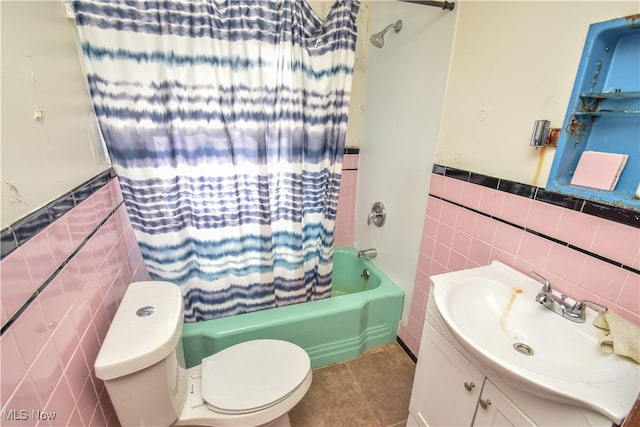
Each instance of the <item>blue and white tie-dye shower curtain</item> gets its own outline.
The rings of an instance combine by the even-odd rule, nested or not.
[[[185,321],[192,322],[328,297],[330,293],[335,220],[354,60],[358,0],[336,0],[327,18],[321,21],[305,0],[189,0],[143,1],[74,1],[78,29],[93,103],[147,267],[153,279],[171,281],[182,288],[185,299]]]

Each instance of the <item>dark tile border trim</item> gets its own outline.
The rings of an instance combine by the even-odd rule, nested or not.
[[[401,348],[404,350],[414,363],[414,364],[417,363],[417,358],[416,356],[408,347],[402,340],[399,336],[396,339]]]
[[[434,164],[431,172],[441,175],[514,194],[595,216],[636,228],[640,228],[640,212],[634,211],[571,196],[547,191],[543,188],[515,182],[440,165]]]
[[[72,259],[99,230],[112,216],[124,203],[124,201],[120,201],[107,215],[85,238],[61,264],[51,274],[27,300],[18,310],[14,315],[9,318],[5,324],[3,324],[0,330],[0,336],[6,332],[9,328],[20,316],[28,307],[46,288]]]
[[[31,238],[51,224],[101,188],[112,179],[116,177],[115,171],[111,167],[105,171],[99,174],[82,184],[64,194],[53,201],[20,219],[9,226],[4,228],[0,232],[1,246],[0,259],[3,259],[20,246],[24,244]]]
[[[359,155],[359,153],[360,149],[357,147],[345,147],[344,152],[345,156],[347,154],[354,154]],[[359,169],[357,168],[343,168],[342,171],[356,171]]]
[[[478,210],[433,194],[429,193],[430,196],[465,209],[527,232],[580,252],[636,274],[640,274],[640,270],[634,268],[620,263],[584,249],[578,247],[571,244],[520,225],[513,223]],[[553,204],[564,207],[564,203],[574,206],[581,200],[570,196],[566,196],[553,193],[549,193],[537,187],[529,186],[504,180],[497,179],[498,182],[496,187],[491,186],[489,188],[500,189],[500,182],[504,183],[502,187],[504,191],[530,198],[551,203],[546,200],[535,197],[539,193],[524,187],[529,187],[532,189],[541,190],[545,193],[550,194],[554,194],[560,198]],[[457,172],[453,175],[447,175],[448,168],[434,164],[433,173],[435,173],[457,179],[456,176],[460,176]],[[586,203],[592,203],[594,202],[583,201],[579,204],[581,208]],[[436,166],[439,171],[445,170],[445,174],[436,172]],[[609,208],[630,212],[622,209],[606,206]],[[640,221],[633,226],[640,228]],[[583,210],[573,208],[576,210],[584,213],[588,213]],[[546,194],[543,198],[549,198]],[[495,178],[488,177],[490,180]],[[472,172],[469,176],[473,176]],[[514,190],[513,192],[506,190]]]

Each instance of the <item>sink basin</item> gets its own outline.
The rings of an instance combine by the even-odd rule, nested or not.
[[[431,278],[436,306],[450,332],[471,357],[512,386],[551,399],[593,409],[619,424],[628,413],[640,392],[640,367],[628,358],[600,352],[597,336],[598,329],[591,324],[597,313],[588,308],[586,323],[572,322],[550,311],[535,301],[535,296],[542,286],[539,282],[497,261],[493,261],[489,266],[438,275]]]

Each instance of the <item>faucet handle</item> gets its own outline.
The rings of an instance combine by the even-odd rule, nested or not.
[[[584,313],[585,309],[586,309],[587,305],[589,305],[601,311],[607,311],[608,309],[606,306],[589,300],[578,300],[573,306],[571,310],[574,313]]]
[[[367,219],[367,223],[369,226],[372,222],[375,226],[381,227],[384,225],[386,218],[386,210],[382,202],[375,202],[372,207]]]
[[[531,275],[540,280],[543,281],[543,291],[549,293],[547,292],[551,292],[551,286],[549,281],[544,277],[538,273],[534,271],[531,271]]]
[[[367,221],[367,225],[370,225],[372,221],[373,221],[381,215],[380,213],[373,211],[371,211],[368,216]]]

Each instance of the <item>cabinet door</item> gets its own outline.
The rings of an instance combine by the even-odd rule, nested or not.
[[[489,380],[486,380],[482,391],[473,426],[498,426],[502,427],[521,426],[536,426],[526,415],[501,393]]]
[[[420,351],[409,408],[414,420],[425,426],[435,427],[444,426],[470,426],[481,390],[484,377],[474,366],[455,349],[445,341],[433,327],[426,323],[424,328]]]

